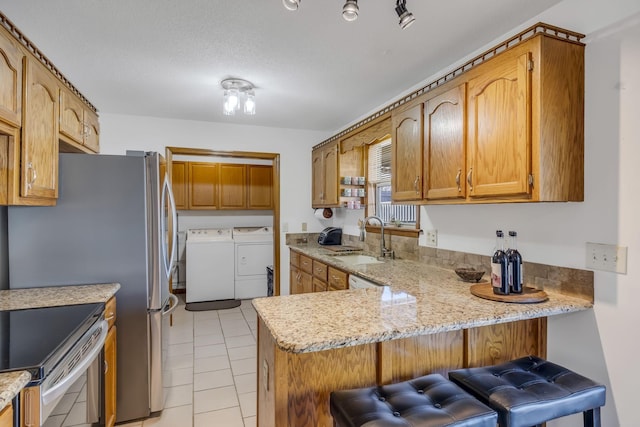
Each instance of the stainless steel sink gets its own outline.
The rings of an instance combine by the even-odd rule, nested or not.
[[[335,257],[335,259],[346,264],[351,265],[376,264],[384,263],[375,257],[366,255],[358,254],[352,254],[350,255],[340,255]]]

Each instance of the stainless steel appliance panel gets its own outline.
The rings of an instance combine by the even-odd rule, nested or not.
[[[161,364],[161,353],[153,354],[151,350],[150,311],[162,309],[168,298],[168,280],[162,269],[162,237],[157,235],[165,220],[161,219],[160,184],[157,167],[159,160],[157,153],[150,156],[120,156],[73,154],[60,154],[59,198],[55,207],[10,207],[8,216],[10,288],[21,288],[60,285],[114,282],[120,283],[122,289],[118,292],[117,317],[118,330],[117,341],[118,374],[117,383],[117,422],[147,417],[150,412],[150,368],[152,359],[158,358]]]

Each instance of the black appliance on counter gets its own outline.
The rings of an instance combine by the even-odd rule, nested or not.
[[[340,245],[342,238],[342,229],[337,227],[327,227],[319,234],[318,239],[318,243],[321,245]]]

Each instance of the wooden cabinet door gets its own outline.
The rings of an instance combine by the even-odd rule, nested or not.
[[[0,33],[0,120],[19,128],[21,124],[22,102],[23,61],[24,55],[13,40],[1,30]]]
[[[301,277],[301,271],[296,267],[290,264],[290,294],[298,294],[303,293]]]
[[[189,209],[218,209],[218,191],[219,169],[217,163],[210,163],[188,162],[189,178],[189,195],[187,199]]]
[[[39,63],[28,59],[25,63],[25,82],[23,114],[24,114],[21,159],[21,195],[25,197],[48,198],[57,198],[58,189],[57,185],[58,177],[58,114],[58,83],[55,77]]]
[[[315,277],[313,277],[313,292],[324,292],[328,290],[328,286],[327,283]]]
[[[468,110],[468,169],[467,173],[468,193],[470,197],[491,197],[525,195],[530,193],[529,176],[531,172],[531,53],[506,52],[487,63],[479,66],[468,84],[469,95]]]
[[[269,210],[274,208],[273,199],[273,167],[269,165],[247,165],[248,188],[247,207],[249,209],[258,209]]]
[[[188,176],[187,167],[187,163],[182,161],[172,161],[172,172],[171,181],[173,194],[176,205],[176,209],[183,210],[188,208],[187,199],[188,192],[187,191]]]
[[[11,403],[10,402],[0,413],[0,427],[12,427],[13,425],[13,407]]]
[[[323,159],[323,150],[320,148],[312,151],[312,207],[319,207],[323,206],[324,177],[323,166],[322,167]]]
[[[60,133],[78,144],[83,144],[85,132],[84,113],[84,104],[67,90],[61,89],[60,92],[60,103],[59,107],[60,111]]]
[[[422,171],[423,149],[423,104],[421,103],[411,108],[393,115],[392,120],[392,200],[399,201],[418,200],[422,198]]]
[[[219,209],[246,209],[246,165],[242,164],[220,164],[219,169],[219,180],[220,184],[219,195]]]
[[[104,416],[105,420],[105,427],[114,427],[116,416],[116,382],[117,378],[116,333],[116,326],[112,326],[109,330],[104,345],[104,404],[105,412]]]
[[[98,154],[100,150],[100,145],[99,141],[100,137],[100,129],[98,115],[94,112],[89,110],[85,107],[84,113],[85,129],[84,141],[83,143],[85,147]]]
[[[312,293],[313,291],[313,280],[312,275],[303,271],[300,271],[301,279],[301,283],[302,293]]]
[[[339,175],[338,146],[337,142],[324,148],[323,157],[323,171],[324,175],[323,186],[323,201],[326,206],[337,206],[339,203]]]
[[[425,101],[424,124],[425,129],[424,142],[424,184],[423,193],[425,198],[431,200],[461,198],[466,198],[465,174],[466,143],[465,138],[466,134],[465,111],[466,86],[464,83]]]
[[[316,208],[318,207],[339,206],[339,162],[338,143],[335,142],[312,151],[312,207]]]

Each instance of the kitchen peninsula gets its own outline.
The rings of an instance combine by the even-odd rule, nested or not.
[[[514,304],[490,301],[473,296],[469,290],[470,284],[463,282],[450,270],[407,259],[386,260],[382,263],[351,265],[342,261],[330,251],[313,245],[291,246],[292,250],[332,267],[388,286],[373,288],[314,293],[257,299],[253,303],[258,314],[258,426],[332,426],[328,402],[329,393],[334,390],[392,383],[432,372],[445,373],[451,369],[492,364],[529,354],[546,357],[546,317],[592,308],[593,279],[590,283],[544,288],[549,297],[547,301],[534,304]],[[581,287],[591,288],[586,294],[575,291]]]

